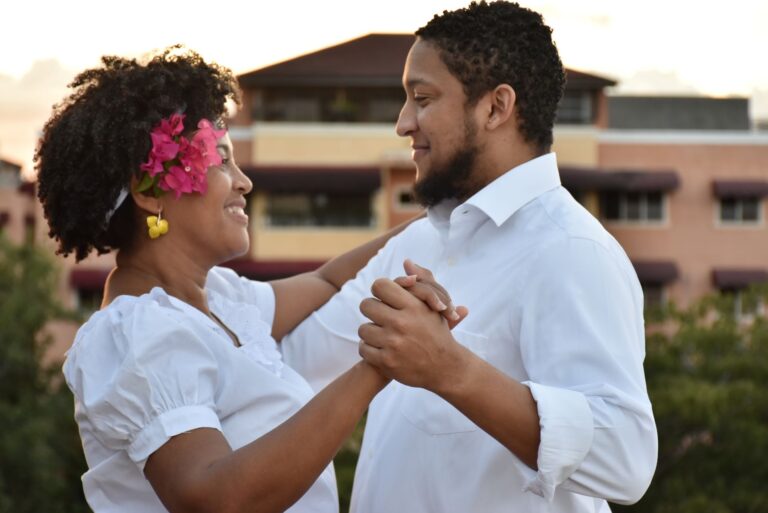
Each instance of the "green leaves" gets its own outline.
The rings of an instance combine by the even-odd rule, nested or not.
[[[143,173],[140,181],[136,187],[136,192],[144,192],[151,188],[155,185],[155,179],[147,173]]]
[[[56,301],[57,277],[51,256],[29,242],[14,246],[0,231],[0,417],[3,421],[3,428],[0,432],[0,513],[74,512],[87,510],[82,494],[80,476],[85,469],[80,442],[73,419],[73,402],[71,394],[61,379],[60,362],[45,364],[44,356],[51,340],[41,334],[48,320],[70,316]]]
[[[654,332],[647,337],[646,375],[659,433],[659,462],[653,482],[645,497],[637,504],[629,507],[611,506],[614,511],[665,513],[755,513],[768,511],[768,324],[764,316],[763,305],[768,305],[768,296],[764,287],[738,293],[713,295],[684,310],[670,308],[659,324],[650,328]]]

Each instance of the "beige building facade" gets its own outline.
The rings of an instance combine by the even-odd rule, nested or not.
[[[564,186],[616,236],[634,263],[650,304],[688,303],[715,289],[738,291],[754,282],[768,280],[768,245],[765,198],[768,193],[768,134],[750,131],[744,100],[619,98],[606,94],[614,80],[569,69],[565,96],[559,110],[553,150],[557,153]],[[409,139],[396,136],[394,126],[404,95],[400,82],[403,63],[414,36],[397,34],[371,34],[239,76],[244,104],[229,124],[237,161],[254,183],[249,202],[251,245],[248,255],[227,264],[248,277],[267,280],[313,269],[335,255],[356,246],[421,213],[410,192],[416,170],[410,159]],[[98,308],[104,280],[115,261],[111,255],[93,256],[75,265],[71,257],[63,262],[59,292],[66,306],[88,312]],[[31,184],[23,186],[8,178],[10,186],[0,186],[0,221],[3,230],[17,239],[29,230],[53,251]],[[71,340],[75,327],[61,328],[63,349]]]

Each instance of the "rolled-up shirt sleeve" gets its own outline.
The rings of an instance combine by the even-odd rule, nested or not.
[[[592,240],[573,237],[545,252],[540,261],[542,272],[531,277],[524,291],[526,303],[519,322],[521,351],[528,378],[524,383],[529,387],[537,404],[541,431],[537,472],[524,467],[531,477],[525,489],[551,500],[557,488],[620,503],[636,503],[649,485],[656,465],[657,449],[657,433],[646,389],[643,367],[644,350],[644,326],[642,314],[642,292],[631,264],[618,246],[604,246]]]

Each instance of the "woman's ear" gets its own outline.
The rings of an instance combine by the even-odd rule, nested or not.
[[[161,199],[149,194],[145,194],[141,192],[136,192],[139,181],[137,177],[133,175],[130,182],[130,193],[134,201],[138,208],[152,214],[156,214],[162,210],[162,204]]]
[[[514,90],[509,84],[501,84],[492,91],[490,93],[491,108],[486,125],[490,131],[504,124],[509,120],[514,118],[514,114],[516,103],[516,95]]]

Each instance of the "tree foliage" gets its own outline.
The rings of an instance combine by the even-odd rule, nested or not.
[[[59,364],[45,365],[44,355],[50,341],[42,335],[42,329],[49,320],[67,315],[55,300],[56,273],[51,257],[28,241],[21,245],[14,245],[0,232],[0,418],[4,422],[0,431],[0,513],[28,513],[37,512],[68,513],[88,510],[82,495],[80,478],[85,466],[73,416],[71,394],[60,377]]]
[[[685,310],[672,308],[659,318],[647,340],[646,375],[659,433],[659,458],[657,470],[649,491],[639,503],[630,507],[613,506],[613,510],[649,513],[768,513],[768,325],[764,308],[768,301],[768,289],[762,287],[735,294],[714,295]]]

